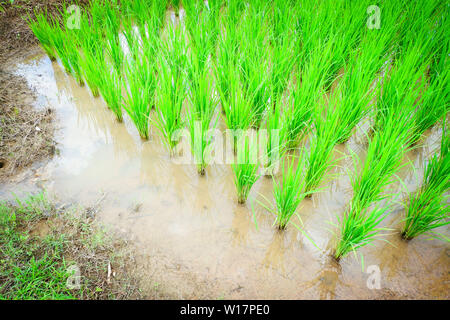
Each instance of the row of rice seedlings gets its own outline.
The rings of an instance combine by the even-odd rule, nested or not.
[[[366,159],[363,166],[357,155],[353,153],[355,171],[351,176],[351,182],[353,189],[353,197],[342,217],[338,217],[338,227],[340,231],[334,257],[338,260],[351,252],[355,253],[358,248],[371,243],[380,236],[379,232],[386,229],[379,227],[380,222],[385,218],[390,209],[389,205],[379,206],[378,202],[388,198],[392,195],[385,192],[386,187],[394,181],[397,172],[403,167],[402,160],[405,154],[409,149],[410,132],[414,126],[412,104],[404,106],[403,111],[387,113],[382,129],[376,131],[369,144]],[[360,173],[356,171],[361,167]],[[370,208],[375,204],[375,208]]]
[[[370,110],[370,102],[375,95],[376,89],[370,90],[371,84],[382,64],[381,60],[385,52],[385,45],[389,44],[388,37],[378,36],[376,45],[370,41],[364,43],[361,49],[354,52],[349,62],[349,69],[344,75],[334,92],[313,112],[314,133],[310,139],[310,152],[308,156],[305,191],[309,194],[317,191],[327,172],[339,159],[332,160],[334,145],[347,141],[353,129]],[[328,180],[333,179],[334,175],[327,175]]]
[[[186,56],[187,50],[185,42],[186,39],[184,31],[180,25],[176,26],[170,21],[167,28],[167,40],[161,49],[161,53],[158,57],[157,65],[158,65],[157,71],[159,80],[156,96],[155,107],[156,114],[153,122],[164,138],[164,142],[172,153],[180,138],[176,135],[183,126],[182,113],[183,102],[185,98],[186,84]]]
[[[446,128],[444,122],[442,132],[441,149],[439,154],[435,154],[426,165],[422,185],[416,192],[410,194],[408,203],[405,206],[405,224],[402,231],[402,237],[408,240],[412,239],[422,234],[427,234],[434,238],[442,239],[447,242],[450,241],[445,235],[434,232],[436,228],[450,224],[449,196],[448,192],[450,185],[450,136]]]

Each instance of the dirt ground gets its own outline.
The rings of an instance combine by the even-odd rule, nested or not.
[[[38,50],[38,42],[24,19],[28,14],[32,15],[34,10],[45,8],[52,12],[58,9],[63,1],[58,0],[30,1],[12,1],[0,1],[0,182],[18,173],[35,162],[49,159],[55,153],[54,128],[52,121],[53,116],[52,109],[36,110],[32,107],[35,97],[23,78],[12,73],[10,67],[17,61]]]

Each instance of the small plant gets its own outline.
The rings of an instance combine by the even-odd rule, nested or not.
[[[293,215],[295,215],[298,207],[301,202],[308,194],[304,191],[306,180],[305,181],[306,158],[303,152],[297,159],[298,161],[294,158],[289,159],[285,158],[282,165],[281,178],[278,179],[273,176],[273,194],[275,201],[275,207],[273,208],[265,207],[276,216],[275,222],[279,229],[285,229]]]
[[[252,123],[253,117],[253,109],[251,103],[247,99],[241,87],[239,79],[239,72],[234,69],[228,71],[232,80],[230,84],[229,99],[225,100],[223,105],[222,105],[225,116],[225,121],[229,129],[233,130],[233,150],[236,154],[237,148],[237,141],[240,139],[243,132],[249,129]],[[223,96],[222,91],[221,94]]]
[[[259,177],[258,170],[259,166],[257,156],[256,143],[248,140],[251,138],[241,135],[237,141],[237,161],[231,165],[234,175],[234,182],[236,187],[238,199],[238,203],[243,204],[246,202],[250,191],[252,187]]]
[[[36,37],[39,41],[41,46],[45,52],[52,61],[56,61],[56,55],[53,44],[52,37],[54,30],[54,26],[52,23],[53,20],[48,18],[48,13],[46,9],[41,12],[35,12],[35,19],[32,19],[29,15],[28,20],[28,24],[30,28]]]
[[[356,250],[361,247],[372,243],[377,238],[381,236],[380,232],[387,230],[386,228],[377,227],[384,219],[388,213],[390,209],[389,207],[379,207],[372,210],[355,206],[354,207],[352,202],[350,209],[346,210],[343,217],[338,219],[338,223],[341,227],[341,236],[335,251],[334,256],[336,260],[339,260],[350,252],[356,253]]]
[[[339,123],[340,119],[339,114],[336,110],[337,106],[340,102],[339,95],[333,95],[328,102],[325,101],[321,102],[322,106],[315,109],[313,118],[315,130],[310,140],[310,151],[308,157],[305,181],[305,191],[310,195],[312,191],[317,189],[329,169],[337,160],[332,161],[333,151],[337,141],[335,130]],[[327,179],[332,179],[334,175],[328,175]]]
[[[426,166],[422,185],[417,192],[410,194],[409,201],[405,208],[406,215],[405,220],[405,224],[402,233],[403,238],[409,240],[414,238],[422,234],[429,234],[433,237],[443,239],[448,242],[450,240],[443,235],[431,231],[436,228],[450,224],[449,206],[448,201],[449,195],[447,193],[450,187],[450,136],[446,130],[444,122],[441,144],[441,150],[439,155],[435,154]]]
[[[216,98],[214,95],[211,76],[209,74],[208,70],[201,71],[194,66],[196,65],[191,65],[190,70],[193,80],[191,82],[189,98],[190,106],[188,113],[188,124],[190,132],[191,146],[195,162],[197,166],[199,174],[203,175],[205,173],[206,161],[205,151],[212,141],[212,137],[210,129],[214,128],[217,122],[213,118],[217,104]]]
[[[121,122],[123,121],[122,106],[122,82],[120,77],[117,73],[115,69],[108,65],[104,59],[102,64],[98,65],[103,66],[102,70],[109,70],[109,72],[102,72],[100,76],[99,92],[100,92],[103,98],[109,109],[113,111],[116,117],[117,121]]]
[[[265,164],[266,176],[270,176],[281,158],[282,158],[286,151],[286,129],[284,125],[281,113],[281,109],[283,105],[283,101],[279,100],[276,105],[274,109],[268,110],[267,118],[265,127],[266,131],[259,131],[266,134],[265,149],[265,157],[266,155]]]
[[[164,137],[164,142],[172,153],[180,138],[176,134],[183,126],[182,116],[181,113],[185,96],[186,77],[185,73],[186,59],[186,49],[184,45],[184,34],[181,27],[176,27],[169,23],[169,39],[166,47],[162,49],[162,54],[158,59],[158,71],[159,80],[158,87],[156,91],[156,100],[155,104],[156,118],[152,121]]]
[[[134,59],[129,60],[126,66],[126,77],[127,83],[124,83],[126,91],[126,97],[123,107],[134,123],[139,133],[141,138],[145,140],[149,138],[149,118],[150,112],[154,103],[154,94],[157,82],[156,77],[156,70],[154,58],[154,50],[145,50],[151,47],[148,44],[145,48],[140,46],[138,42],[135,42],[135,44],[130,50]]]

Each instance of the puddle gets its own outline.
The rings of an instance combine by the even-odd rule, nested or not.
[[[57,63],[52,63],[47,57],[39,56],[17,65],[17,73],[23,75],[37,94],[36,108],[50,104],[55,110],[58,128],[57,137],[59,155],[47,164],[33,169],[13,184],[0,185],[0,197],[6,197],[14,190],[33,190],[36,181],[64,202],[91,206],[101,200],[97,220],[132,236],[142,255],[139,261],[143,274],[172,289],[180,297],[302,299],[439,298],[449,299],[449,247],[446,243],[421,238],[408,242],[401,241],[397,232],[386,237],[390,244],[380,241],[359,251],[364,255],[365,268],[371,265],[379,266],[381,273],[381,289],[369,289],[367,285],[368,273],[362,271],[360,261],[349,255],[338,264],[330,258],[329,251],[333,246],[333,238],[328,221],[334,221],[351,198],[351,186],[344,169],[352,166],[351,160],[340,161],[342,177],[330,183],[326,191],[303,201],[299,211],[305,229],[323,251],[316,249],[301,233],[291,226],[284,232],[279,232],[272,226],[274,218],[256,203],[252,214],[251,202],[261,193],[271,200],[272,180],[261,177],[252,189],[247,205],[243,206],[237,204],[231,169],[229,165],[215,165],[208,167],[206,176],[200,178],[193,165],[174,164],[153,127],[150,141],[143,142],[127,116],[120,124],[99,97],[94,99],[87,88],[78,86],[72,77],[67,76]],[[419,176],[431,147],[422,147],[408,154]],[[397,210],[384,222],[387,226],[398,230],[403,211]],[[345,153],[348,146],[362,150],[366,148],[353,136],[347,144],[338,146],[336,150]],[[417,185],[416,177],[406,170],[401,176],[407,180],[407,186],[413,190]],[[430,132],[429,139],[438,141],[439,133]],[[149,282],[148,287],[156,285]]]

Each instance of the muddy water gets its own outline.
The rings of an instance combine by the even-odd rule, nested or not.
[[[398,233],[403,213],[401,209],[392,212],[384,224],[394,230],[384,238],[390,243],[380,241],[359,251],[364,255],[364,271],[358,258],[349,255],[338,264],[330,257],[335,229],[329,222],[336,222],[336,216],[342,213],[351,196],[351,186],[344,168],[352,168],[351,160],[340,160],[341,168],[334,171],[341,174],[340,178],[328,183],[324,192],[303,201],[298,211],[305,230],[321,250],[312,245],[301,232],[291,226],[284,232],[277,231],[273,226],[274,217],[254,201],[262,195],[271,199],[271,179],[261,178],[253,187],[246,205],[237,204],[231,169],[229,165],[214,165],[209,167],[205,177],[198,176],[194,165],[175,164],[153,127],[150,141],[143,142],[127,116],[122,124],[118,123],[101,99],[92,97],[88,89],[79,87],[73,79],[65,74],[57,63],[51,63],[47,57],[39,56],[17,65],[17,73],[24,75],[30,86],[37,92],[36,108],[48,105],[55,109],[59,128],[57,136],[59,155],[47,164],[34,167],[19,183],[0,186],[0,196],[5,197],[12,191],[31,190],[37,182],[65,203],[80,203],[85,206],[99,206],[96,220],[130,237],[139,249],[138,260],[145,290],[160,290],[175,298],[310,298],[314,299],[383,298],[449,298],[449,284],[450,248],[446,243],[420,238],[409,242],[401,241]],[[417,169],[418,178],[425,159],[439,141],[439,132],[430,131],[428,145],[410,152],[407,157]],[[366,147],[359,137],[352,137],[349,142],[336,148],[336,158],[349,147],[363,154]],[[370,289],[367,282],[370,275],[366,273],[368,265],[380,269],[381,289]],[[406,168],[401,174],[410,190],[417,187],[417,178]]]

